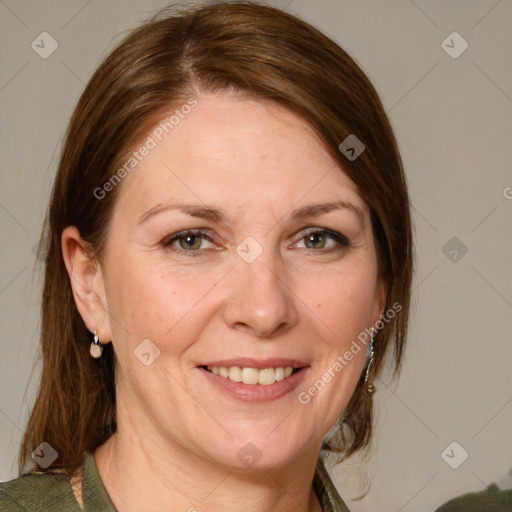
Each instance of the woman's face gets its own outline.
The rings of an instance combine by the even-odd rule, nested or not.
[[[343,411],[364,368],[366,351],[363,347],[339,372],[332,369],[362,331],[375,324],[384,308],[385,288],[378,278],[369,211],[353,184],[322,146],[305,121],[279,106],[230,96],[210,96],[202,99],[167,132],[153,131],[142,141],[150,150],[138,153],[138,162],[120,184],[101,270],[112,341],[117,358],[117,389],[119,432],[133,430],[151,446],[172,446],[202,460],[237,468],[256,464],[264,468],[282,465],[318,450],[322,439]],[[317,382],[331,368],[332,379]],[[307,393],[316,384],[317,392]]]

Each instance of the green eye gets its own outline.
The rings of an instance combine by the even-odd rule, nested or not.
[[[318,233],[312,233],[304,237],[305,241],[306,247],[311,248],[319,248],[321,249],[325,247],[326,239],[327,237],[320,232],[316,232]],[[317,247],[317,245],[321,245],[321,247]]]
[[[334,246],[346,247],[350,245],[349,241],[346,236],[338,232],[326,229],[320,229],[322,230],[311,231],[302,237],[301,240],[304,240],[305,248],[309,249],[328,250],[337,248]]]
[[[188,249],[192,249],[194,250],[199,249],[203,239],[196,235],[192,234],[190,235],[186,235],[178,237],[179,243],[181,248],[186,250]]]
[[[201,231],[188,230],[174,235],[164,241],[163,245],[179,253],[189,256],[199,256],[206,250],[211,250],[213,242],[211,238],[205,233]],[[313,230],[303,235],[298,244],[304,242],[303,248],[320,252],[328,252],[350,246],[350,243],[346,236],[341,233],[324,228]],[[206,247],[202,246],[204,242],[211,245]]]
[[[209,236],[200,231],[191,231],[187,231],[176,234],[164,241],[163,245],[183,254],[195,256],[201,254],[201,249],[211,249],[211,247],[201,247],[204,242],[210,243],[212,242]]]

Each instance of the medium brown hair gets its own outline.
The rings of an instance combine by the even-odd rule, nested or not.
[[[382,370],[384,355],[393,348],[395,376],[399,374],[406,338],[412,270],[412,240],[409,201],[400,155],[390,124],[374,87],[352,58],[337,44],[310,25],[281,10],[252,2],[225,2],[179,10],[167,8],[128,35],[104,60],[88,83],[74,111],[64,140],[45,225],[47,246],[42,308],[41,348],[43,365],[40,386],[20,450],[20,471],[26,471],[30,452],[42,442],[48,442],[59,454],[51,468],[71,474],[81,465],[85,452],[92,452],[116,431],[115,365],[112,344],[107,345],[101,359],[93,360],[89,354],[90,336],[76,308],[61,249],[61,233],[66,226],[75,225],[91,248],[93,257],[100,261],[108,238],[109,221],[120,184],[99,201],[93,192],[111,178],[133,146],[161,116],[188,98],[204,93],[236,92],[257,99],[274,101],[309,122],[328,151],[354,183],[370,211],[380,276],[388,282],[386,309],[397,303],[403,309],[393,321],[385,324],[376,337],[375,358],[370,370],[374,378]],[[340,454],[341,460],[368,446],[372,435],[372,401],[362,375],[352,398],[341,417],[336,435],[323,445],[326,450]],[[366,145],[362,154],[351,162],[337,147],[351,133]]]

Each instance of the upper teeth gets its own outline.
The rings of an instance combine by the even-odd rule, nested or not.
[[[252,384],[269,385],[288,377],[293,373],[293,367],[271,367],[259,370],[259,369],[247,367],[239,367],[235,366],[231,367],[213,367],[207,366],[206,368],[214,374],[231,380],[235,382],[242,382],[245,384]]]

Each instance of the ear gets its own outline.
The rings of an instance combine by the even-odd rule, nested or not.
[[[111,334],[103,274],[100,264],[91,257],[91,251],[89,246],[82,238],[76,226],[68,226],[63,231],[61,237],[61,244],[63,257],[70,281],[76,306],[88,330],[96,330],[101,343],[108,343],[111,339]]]

